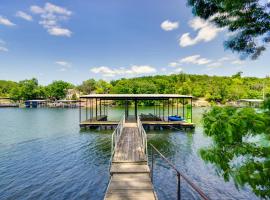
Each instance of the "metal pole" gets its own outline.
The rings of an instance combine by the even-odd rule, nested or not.
[[[81,123],[81,100],[80,98],[79,105],[79,120]]]
[[[164,99],[163,102],[163,122],[164,120],[164,109],[165,111],[164,106]]]
[[[137,99],[135,99],[135,117],[137,123]]]
[[[154,164],[154,160],[153,147],[151,147],[151,181],[153,184],[153,176]]]
[[[172,99],[172,116],[174,112],[173,108],[174,104],[174,99]]]
[[[192,97],[191,99],[191,124],[193,120],[192,119],[193,118],[192,113],[192,105],[193,107],[192,102]]]
[[[86,121],[88,118],[88,106],[87,108],[88,104],[88,100],[87,98],[85,104],[86,102]]]
[[[102,109],[101,105],[102,101],[101,98],[99,101],[100,105],[99,103],[100,111],[99,109],[100,117],[101,117],[102,112],[101,108]]]
[[[97,97],[96,100],[96,121],[97,119],[97,111],[98,113],[97,108]]]
[[[180,200],[181,198],[181,177],[179,173],[177,171],[177,180],[178,178],[177,183],[178,181],[177,188],[177,199]]]
[[[169,98],[168,101],[168,116],[167,121],[169,121]]]
[[[185,118],[184,113],[185,115],[184,110],[184,99],[183,97],[182,104],[182,110],[183,118]]]
[[[159,119],[160,117],[160,100],[158,101],[159,109]]]
[[[177,117],[178,115],[179,103],[179,99],[176,99],[177,103]]]

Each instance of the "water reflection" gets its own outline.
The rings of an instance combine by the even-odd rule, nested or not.
[[[1,145],[0,150],[0,199],[103,199],[109,178],[109,173],[108,171],[111,147],[111,130],[104,131],[82,130],[79,129],[78,115],[78,110],[74,109],[6,109],[0,111],[0,141]],[[256,196],[247,188],[237,190],[233,182],[224,182],[223,178],[217,175],[213,166],[209,164],[205,164],[198,153],[199,149],[212,143],[204,134],[198,122],[203,109],[194,109],[193,116],[197,126],[194,132],[188,132],[175,130],[153,131],[147,133],[148,138],[148,142],[154,145],[167,157],[173,162],[180,171],[184,173],[194,182],[212,199],[256,199]],[[176,177],[174,172],[162,160],[157,157],[155,163],[155,172],[154,185],[159,199],[164,200],[175,199],[176,195]],[[191,190],[187,184],[183,181],[181,186],[182,194],[182,199],[197,199],[197,194]],[[122,115],[122,109],[112,109],[111,112],[115,114],[115,118]],[[146,114],[150,110],[145,110]]]

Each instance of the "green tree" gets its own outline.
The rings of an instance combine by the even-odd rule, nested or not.
[[[54,81],[46,87],[47,93],[49,98],[53,99],[57,99],[58,100],[64,98],[65,98],[66,94],[67,94],[67,90],[74,87],[72,84],[66,82],[59,80],[61,81]]]
[[[110,93],[112,86],[111,84],[103,80],[99,80],[96,84],[97,84],[97,87],[96,92],[99,93]]]
[[[215,107],[203,115],[203,121],[204,131],[206,135],[211,137],[213,141],[212,145],[200,150],[201,157],[206,161],[212,163],[216,166],[218,173],[223,176],[224,180],[229,181],[232,177],[237,187],[247,184],[252,188],[255,194],[266,199],[270,197],[270,117],[269,112],[258,113],[252,108],[248,108],[238,109],[234,107]],[[269,108],[269,102],[264,105]],[[264,145],[259,141],[265,140]]]
[[[35,99],[38,98],[38,80],[35,78],[34,78],[27,80],[28,79],[19,82],[19,84],[20,90],[19,88],[20,94],[20,99],[25,100]]]
[[[242,56],[249,56],[253,59],[256,59],[265,50],[267,45],[270,41],[270,16],[269,14],[270,2],[257,0],[234,0],[236,1],[228,0],[188,0],[188,4],[193,7],[193,11],[194,15],[198,16],[204,19],[208,19],[214,23],[219,27],[223,28],[227,28],[229,31],[234,33],[228,40],[224,42],[225,47],[230,49],[233,51],[239,52]]]
[[[93,79],[89,79],[85,81],[84,80],[82,84],[78,87],[81,92],[83,92],[83,94],[89,94],[93,92],[97,89],[97,84],[95,80]]]

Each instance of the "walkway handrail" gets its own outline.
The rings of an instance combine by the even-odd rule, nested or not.
[[[161,153],[160,153],[156,147],[151,144],[150,143],[151,149],[152,164],[151,167],[151,178],[153,183],[153,171],[154,157],[153,150],[158,153],[160,157],[168,163],[168,165],[176,171],[178,180],[177,195],[178,198],[176,199],[180,200],[181,198],[181,194],[180,185],[181,177],[199,194],[201,198],[205,200],[209,200],[209,199],[199,187],[198,187],[190,180],[176,168],[176,166]]]
[[[142,123],[139,116],[137,116],[137,125],[139,132],[140,135],[142,139],[141,142],[142,147],[144,148],[143,150],[147,158],[148,155],[147,144],[147,135],[144,128],[143,127]]]
[[[117,145],[119,140],[122,133],[123,128],[125,121],[125,115],[124,115],[118,124],[116,128],[112,134],[111,150],[111,157],[113,157],[115,150],[115,149]]]

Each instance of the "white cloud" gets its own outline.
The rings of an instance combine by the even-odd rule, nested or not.
[[[105,66],[95,67],[91,68],[90,71],[96,74],[100,74],[103,76],[112,77],[118,75],[134,75],[147,74],[156,73],[157,71],[155,68],[147,65],[134,65],[128,68],[113,68]]]
[[[46,3],[43,8],[35,5],[30,7],[31,12],[35,14],[39,14],[41,19],[39,22],[47,31],[50,35],[57,36],[62,36],[69,37],[72,35],[72,31],[66,28],[61,27],[60,24],[61,21],[65,21],[69,19],[69,18],[72,14],[73,13],[65,8],[49,3]]]
[[[162,73],[163,72],[166,72],[168,70],[165,68],[161,68]]]
[[[70,16],[73,13],[65,8],[49,3],[46,3],[44,9],[46,11],[50,13],[54,13],[57,14]]]
[[[62,28],[58,27],[53,27],[48,29],[48,33],[55,36],[65,36],[70,37],[72,33],[69,29]]]
[[[176,67],[175,72],[179,73],[183,71],[183,69],[181,68],[177,68]]]
[[[235,64],[240,65],[246,63],[244,61],[240,60],[237,59],[237,60],[232,61],[231,64]]]
[[[206,58],[203,58],[199,55],[192,55],[194,56],[189,56],[181,59],[179,62],[182,63],[188,63],[201,65],[210,63],[212,61]]]
[[[220,62],[214,62],[207,65],[207,66],[211,68],[221,67],[222,65],[222,63]]]
[[[180,63],[178,62],[172,62],[167,65],[170,67],[176,67],[180,65]]]
[[[0,44],[4,45],[5,43],[5,41],[1,39],[0,40]]]
[[[67,67],[71,67],[71,64],[69,62],[65,61],[56,61],[55,63],[61,66]]]
[[[4,52],[8,52],[8,49],[4,47],[1,47],[0,45],[0,53],[1,51]]]
[[[218,58],[218,62],[222,62],[231,60],[231,58],[229,57],[225,57],[227,56],[223,57],[219,59]]]
[[[72,64],[66,61],[63,60],[57,61],[54,63],[58,65],[62,67],[59,69],[59,71],[64,72],[68,70],[70,67],[71,69]]]
[[[137,74],[142,74],[155,73],[156,71],[156,69],[150,66],[146,65],[139,66],[135,65],[134,64],[131,68],[132,72],[136,73]]]
[[[161,23],[161,28],[166,31],[171,31],[177,29],[179,26],[178,22],[174,22],[167,20]]]
[[[30,11],[35,14],[41,14],[45,12],[46,11],[42,8],[38,6],[34,5],[30,7]]]
[[[218,28],[209,21],[208,20],[204,20],[198,17],[196,17],[190,21],[189,24],[191,28],[196,31],[198,30],[197,36],[193,37],[195,38],[190,37],[190,33],[184,33],[179,39],[179,45],[183,47],[194,45],[200,42],[208,42],[214,39],[220,31],[224,30],[220,28]]]
[[[9,26],[13,26],[16,24],[13,23],[8,19],[0,15],[0,24],[2,25]]]
[[[32,21],[33,20],[32,16],[24,12],[20,11],[19,10],[16,14],[16,16],[28,21]]]

